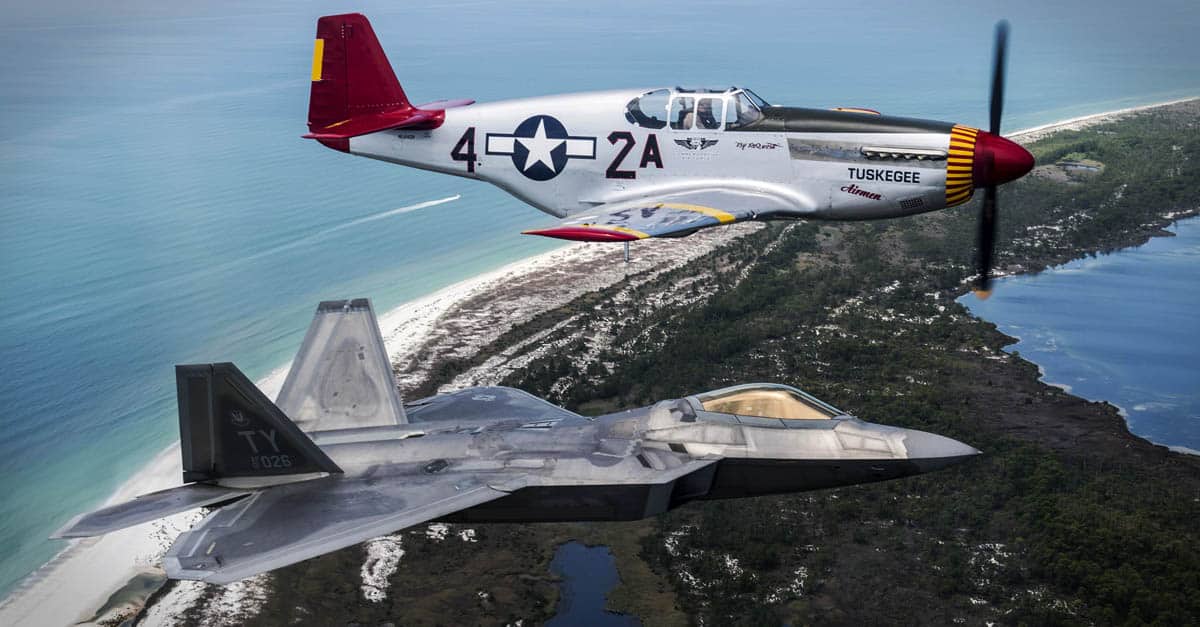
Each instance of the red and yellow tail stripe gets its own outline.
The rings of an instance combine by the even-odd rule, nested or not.
[[[973,193],[973,174],[975,145],[978,129],[959,125],[955,125],[951,130],[946,169],[945,199],[947,207],[958,205],[970,200]]]

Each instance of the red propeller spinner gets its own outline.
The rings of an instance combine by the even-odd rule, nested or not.
[[[975,140],[972,178],[976,187],[989,187],[1003,184],[1017,179],[1028,173],[1035,166],[1034,158],[1025,148],[1006,138],[984,131],[978,131]]]

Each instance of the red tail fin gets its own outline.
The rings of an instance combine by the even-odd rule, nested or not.
[[[345,152],[349,151],[349,138],[393,128],[435,129],[443,123],[446,108],[471,104],[473,100],[438,101],[419,108],[412,106],[400,85],[366,17],[359,13],[320,17],[318,21],[313,60],[308,127],[311,132],[303,137],[316,139],[326,146]]]
[[[367,18],[359,13],[320,17],[318,21],[313,61],[308,127],[311,132],[316,133],[357,116],[384,113],[399,113],[412,109]]]

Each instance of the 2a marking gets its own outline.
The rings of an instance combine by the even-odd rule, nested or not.
[[[621,169],[622,163],[636,145],[636,138],[629,131],[612,131],[607,138],[610,144],[616,145],[619,141],[625,144],[619,148],[613,160],[606,170],[606,178],[613,179],[635,179],[637,174],[636,170],[628,169]],[[647,138],[641,156],[638,169],[643,169],[652,164],[660,170],[664,167],[656,134],[650,133]]]

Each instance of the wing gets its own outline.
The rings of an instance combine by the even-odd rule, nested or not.
[[[75,517],[52,535],[51,538],[66,538],[85,537],[101,535],[174,514],[224,501],[245,497],[249,491],[195,483],[142,495],[131,501],[110,506]]]
[[[305,432],[364,427],[390,426],[407,422],[384,343],[370,302],[364,298],[348,301],[328,301],[320,303],[275,404]]]
[[[483,475],[429,474],[415,468],[413,473],[395,479],[331,477],[268,489],[217,510],[193,529],[179,536],[163,559],[169,577],[225,584],[353,545],[505,496],[506,492],[489,487]],[[515,476],[503,475],[507,481]]]
[[[790,217],[800,217],[804,214],[786,200],[768,194],[722,190],[700,190],[648,199],[603,205],[593,210],[569,216],[551,228],[525,231],[528,234],[578,241],[630,241],[654,237],[683,237],[700,229],[749,220]]]
[[[481,419],[516,420],[531,422],[551,422],[564,419],[581,418],[580,416],[519,389],[504,387],[478,387],[465,389],[457,392],[430,397],[411,402],[406,405],[408,415],[411,422],[426,422]]]

